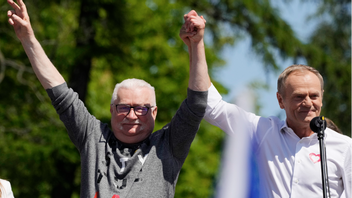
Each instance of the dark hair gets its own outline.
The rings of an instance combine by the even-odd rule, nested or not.
[[[330,119],[325,117],[326,123],[327,123],[327,127],[341,134],[344,134],[342,132],[334,122]]]

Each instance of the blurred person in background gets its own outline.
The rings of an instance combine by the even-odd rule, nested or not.
[[[326,123],[327,123],[327,127],[341,134],[344,134],[342,132],[336,124],[330,119],[325,117]]]
[[[14,197],[11,186],[10,182],[6,180],[0,179],[0,198],[14,198]]]

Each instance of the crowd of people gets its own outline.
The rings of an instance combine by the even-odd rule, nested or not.
[[[6,14],[29,59],[35,74],[50,98],[53,105],[67,129],[69,137],[79,151],[81,160],[81,188],[80,197],[93,197],[97,198],[116,197],[173,197],[180,171],[203,118],[210,123],[220,128],[229,135],[238,134],[247,134],[255,147],[254,154],[259,172],[260,192],[259,197],[322,197],[322,184],[320,172],[320,158],[317,134],[310,129],[309,124],[312,119],[320,115],[324,90],[324,81],[319,72],[310,66],[297,64],[287,67],[280,75],[278,81],[277,99],[280,106],[286,113],[286,120],[281,120],[274,116],[265,118],[246,111],[234,104],[225,102],[210,80],[204,49],[204,33],[206,20],[194,10],[184,15],[184,23],[181,28],[179,36],[188,47],[190,62],[189,82],[187,90],[187,96],[170,122],[160,129],[153,132],[158,109],[153,86],[141,79],[127,79],[117,84],[113,91],[110,105],[111,121],[111,128],[90,114],[76,92],[70,88],[63,77],[49,59],[34,34],[24,2],[20,0],[7,0],[12,9]],[[327,128],[325,134],[328,173],[331,197],[351,197],[352,168],[351,164],[352,150],[351,138]],[[1,180],[1,198],[13,196],[9,182]]]

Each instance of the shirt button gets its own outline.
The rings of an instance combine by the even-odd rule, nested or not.
[[[294,183],[298,184],[299,182],[299,180],[295,178],[294,181]]]

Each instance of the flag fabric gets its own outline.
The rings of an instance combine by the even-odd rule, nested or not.
[[[215,198],[256,198],[260,197],[259,186],[259,176],[254,153],[255,149],[252,143],[249,135],[247,126],[243,125],[241,126],[236,126],[234,133],[226,136],[224,149],[222,155],[222,159],[220,171],[220,178],[217,184]],[[244,109],[250,112],[254,112],[254,93],[248,90],[239,95],[242,96],[236,100],[235,104]]]

